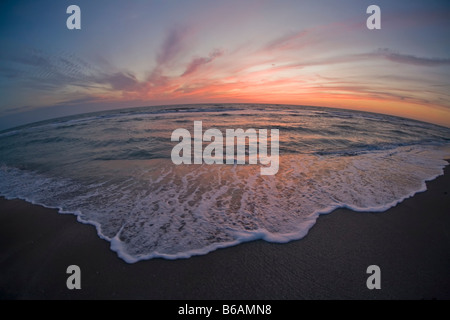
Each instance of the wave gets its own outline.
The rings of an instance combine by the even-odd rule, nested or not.
[[[444,159],[450,157],[450,130],[420,122],[388,116],[324,108],[266,105],[212,104],[208,105],[186,105],[117,110],[62,118],[29,125],[0,133],[0,193],[8,198],[18,198],[78,216],[78,221],[95,225],[100,237],[109,241],[113,250],[128,263],[159,257],[168,259],[185,258],[243,242],[258,239],[274,242],[284,242],[303,238],[320,215],[342,207],[358,211],[381,212],[426,188],[425,182],[443,173]],[[223,132],[228,128],[280,129],[280,168],[276,176],[261,176],[259,165],[172,165],[170,151],[176,143],[170,141],[171,132],[181,126],[191,131],[195,120],[203,120],[203,129],[216,128]]]
[[[0,193],[7,198],[18,198],[78,216],[78,221],[95,225],[99,236],[111,242],[111,248],[124,260],[129,263],[155,258],[175,259],[186,258],[244,242],[259,239],[271,242],[283,243],[304,237],[320,215],[341,208],[364,212],[383,212],[418,192],[426,190],[426,181],[431,180],[442,174],[446,163],[443,159],[450,156],[449,147],[416,145],[399,147],[387,150],[379,150],[345,157],[316,155],[285,155],[280,157],[280,170],[276,176],[261,176],[258,165],[185,165],[175,166],[167,159],[96,161],[84,166],[84,170],[75,178],[63,178],[4,165],[0,167]]]

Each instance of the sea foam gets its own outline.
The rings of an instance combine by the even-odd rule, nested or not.
[[[272,109],[268,106],[257,106],[260,110],[248,110],[243,106],[226,105],[227,116],[217,107],[189,112],[182,108],[183,117],[166,112],[156,113],[150,109],[117,113],[107,116],[90,116],[55,121],[58,125],[45,124],[16,129],[14,134],[0,136],[2,155],[0,159],[0,193],[8,198],[18,198],[78,216],[78,221],[95,225],[99,236],[111,243],[111,247],[121,258],[130,263],[153,258],[178,259],[204,254],[214,250],[258,239],[281,243],[304,237],[320,216],[341,207],[363,212],[383,212],[418,192],[426,190],[425,182],[442,174],[450,154],[448,129],[403,119],[342,111],[334,115],[335,110],[299,108]],[[231,127],[241,127],[246,121],[255,127],[276,127],[280,129],[280,169],[275,176],[261,176],[259,165],[174,165],[170,159],[170,133],[180,120],[198,119]]]

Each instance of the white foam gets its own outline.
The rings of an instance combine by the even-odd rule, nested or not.
[[[363,212],[383,212],[418,192],[426,191],[426,181],[431,180],[442,174],[446,163],[443,159],[450,157],[449,148],[433,146],[408,146],[351,156],[288,155],[280,157],[280,170],[276,176],[261,176],[258,165],[209,165],[175,166],[169,160],[131,161],[111,161],[103,163],[99,166],[104,173],[99,174],[104,180],[89,184],[67,179],[56,179],[39,174],[5,166],[0,167],[0,193],[8,198],[20,198],[32,203],[59,209],[59,213],[75,213],[79,222],[95,225],[99,237],[111,242],[111,248],[124,260],[129,263],[155,258],[176,259],[205,254],[214,250],[258,239],[280,243],[303,238],[314,224],[320,214],[326,214],[338,208],[346,208]],[[118,168],[122,168],[121,174],[117,178]]]

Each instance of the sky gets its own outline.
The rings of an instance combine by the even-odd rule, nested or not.
[[[450,1],[318,0],[313,1],[293,0],[108,0],[70,0],[39,1],[1,0],[0,6],[0,130],[26,123],[73,114],[128,107],[175,104],[210,103],[269,103],[333,107],[389,114],[420,120],[450,127]],[[81,8],[81,30],[70,30],[66,27],[67,7],[74,4]],[[366,25],[368,5],[377,4],[381,10],[381,30],[369,30]]]

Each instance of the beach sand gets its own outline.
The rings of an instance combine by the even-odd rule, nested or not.
[[[0,197],[0,299],[252,299],[450,299],[450,169],[447,165],[444,175],[427,184],[428,191],[417,194],[384,213],[359,213],[341,209],[322,216],[304,239],[284,244],[275,244],[257,241],[215,251],[206,255],[172,261],[159,259],[127,264],[109,249],[109,243],[99,238],[93,226],[78,223],[75,216],[58,214],[56,210],[48,209],[19,200],[6,200]],[[81,290],[68,290],[66,286],[66,268],[74,264],[81,268]],[[381,269],[381,290],[369,290],[366,286],[368,265],[378,265]]]

